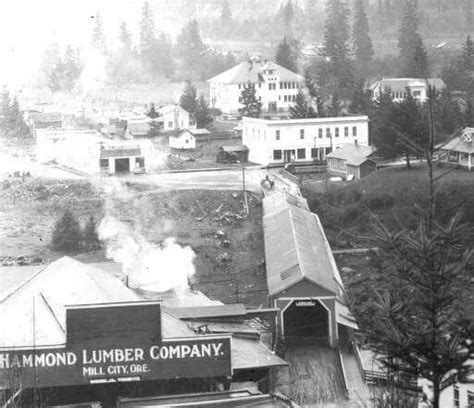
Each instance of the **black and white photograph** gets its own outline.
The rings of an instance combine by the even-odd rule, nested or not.
[[[0,0],[0,408],[474,408],[474,0]]]

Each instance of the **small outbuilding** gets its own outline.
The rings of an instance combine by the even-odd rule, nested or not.
[[[237,145],[233,146],[224,146],[220,147],[218,151],[217,156],[216,162],[221,163],[238,163],[236,162],[245,163],[248,161],[248,155],[249,149],[244,145]]]
[[[174,135],[169,135],[169,147],[176,149],[196,149],[196,138],[192,130],[184,130]]]
[[[378,168],[376,162],[370,157],[374,152],[374,148],[371,146],[364,146],[356,144],[346,144],[341,146],[327,156],[328,171],[334,175],[341,176],[347,179],[360,179],[375,171]]]

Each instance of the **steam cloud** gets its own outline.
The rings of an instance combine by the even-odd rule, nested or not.
[[[142,234],[123,223],[113,215],[110,202],[105,205],[106,213],[98,227],[98,235],[100,240],[106,243],[107,248],[106,255],[108,259],[112,259],[116,262],[122,264],[122,269],[128,278],[128,285],[132,287],[154,292],[163,292],[174,290],[177,294],[185,292],[189,287],[189,278],[193,276],[195,272],[193,261],[195,257],[194,251],[188,246],[184,247],[175,242],[175,238],[168,238],[160,245],[149,243]],[[125,187],[112,184],[112,190],[123,192]],[[130,197],[130,192],[125,191],[124,196]]]

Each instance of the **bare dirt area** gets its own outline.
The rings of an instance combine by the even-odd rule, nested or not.
[[[174,237],[179,244],[191,246],[196,254],[194,261],[196,272],[191,282],[194,288],[200,290],[213,299],[225,302],[241,302],[254,306],[267,305],[267,298],[264,263],[261,203],[258,197],[250,197],[250,215],[243,214],[242,192],[195,190],[167,191],[156,191],[153,186],[127,184],[127,193],[122,197],[107,197],[100,188],[86,181],[74,180],[62,181],[27,178],[23,181],[19,178],[4,182],[0,197],[0,258],[13,257],[23,257],[48,262],[66,254],[55,251],[50,247],[51,233],[55,222],[66,209],[70,209],[83,225],[91,214],[99,221],[104,215],[107,207],[112,206],[120,221],[134,231],[138,231],[149,242],[158,244],[167,238]],[[67,254],[87,263],[105,260],[105,250],[92,252]]]

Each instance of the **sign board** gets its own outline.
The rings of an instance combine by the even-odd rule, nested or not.
[[[156,303],[141,303],[136,306],[128,305],[91,307],[68,309],[66,314],[68,331],[67,344],[63,347],[29,350],[0,351],[0,388],[33,387],[48,387],[122,381],[159,380],[183,378],[230,376],[232,372],[231,365],[231,341],[229,336],[211,337],[206,336],[178,339],[161,339],[160,316],[160,305]],[[134,315],[135,323],[130,322],[130,315]],[[157,317],[154,323],[150,320],[153,316]],[[88,327],[87,322],[94,324]]]
[[[296,303],[295,303],[297,307],[312,307],[316,306],[316,301],[312,300],[305,300],[303,301],[296,301]]]

